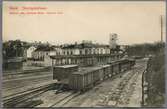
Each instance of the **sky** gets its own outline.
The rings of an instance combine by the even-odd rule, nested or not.
[[[124,2],[115,2],[111,1],[101,2],[96,1],[96,2],[63,2],[30,2],[18,2],[5,1],[3,4],[3,41],[20,39],[20,40],[32,42],[35,41],[40,41],[45,42],[47,41],[53,44],[73,43],[77,41],[88,40],[98,43],[109,44],[109,33],[118,33],[118,44],[128,44],[151,43],[156,41],[160,41],[161,31],[160,18],[161,14],[165,20],[165,1],[133,2],[128,1]],[[11,12],[38,12],[38,11],[47,13],[48,12],[52,12],[52,14],[11,14]],[[37,9],[31,10],[31,7],[42,7],[46,9]],[[17,11],[11,8],[11,7],[18,7]],[[165,40],[165,30],[163,33],[163,40]],[[26,7],[28,9],[23,10],[22,7]]]

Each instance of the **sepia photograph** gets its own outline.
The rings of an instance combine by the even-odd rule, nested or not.
[[[12,108],[59,107],[165,107],[165,55],[166,33],[166,26],[165,1],[47,1],[43,0],[33,1],[9,1],[3,1],[2,14],[2,35],[3,47],[2,51],[3,57],[2,70],[3,68],[2,95],[3,107],[8,108]]]

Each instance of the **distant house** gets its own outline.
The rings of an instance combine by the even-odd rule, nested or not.
[[[48,46],[44,45],[39,45],[41,46],[38,46],[36,50],[32,52],[32,58],[35,60],[44,61],[45,56],[49,56],[50,54],[54,55],[52,54],[56,54],[56,50],[55,50],[54,46],[50,46],[46,45]]]
[[[56,45],[52,46],[52,47],[54,50],[55,51],[51,51],[49,54],[49,56],[62,55],[62,50],[60,46],[54,46]]]
[[[26,51],[26,55],[27,59],[32,59],[32,54],[37,48],[34,46],[30,46]]]
[[[78,43],[73,44],[69,44],[61,45],[62,52],[61,56],[55,56],[53,55],[49,57],[52,59],[53,65],[61,65],[76,64],[80,66],[90,66],[98,64],[105,64],[115,59],[117,59],[121,57],[119,53],[115,54],[110,54],[110,50],[109,45],[104,44],[100,44],[88,42],[84,42],[77,44]]]
[[[41,44],[43,45],[38,45],[34,51],[32,53],[32,59],[33,60],[29,61],[28,65],[43,66],[50,66],[52,65],[52,61],[50,57],[50,56],[54,56],[61,55],[62,51],[60,47],[61,46],[53,46],[46,44]]]

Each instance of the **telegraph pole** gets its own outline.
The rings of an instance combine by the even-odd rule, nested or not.
[[[161,30],[161,34],[160,32],[161,36],[161,42],[163,42],[163,19],[161,14],[160,18],[160,22],[161,28],[160,26]]]

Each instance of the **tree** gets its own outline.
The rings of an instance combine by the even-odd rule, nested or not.
[[[22,42],[19,40],[14,40],[16,41],[12,41],[4,42],[3,45],[3,57],[6,58],[18,57],[22,57],[24,52],[22,51],[24,50]]]

